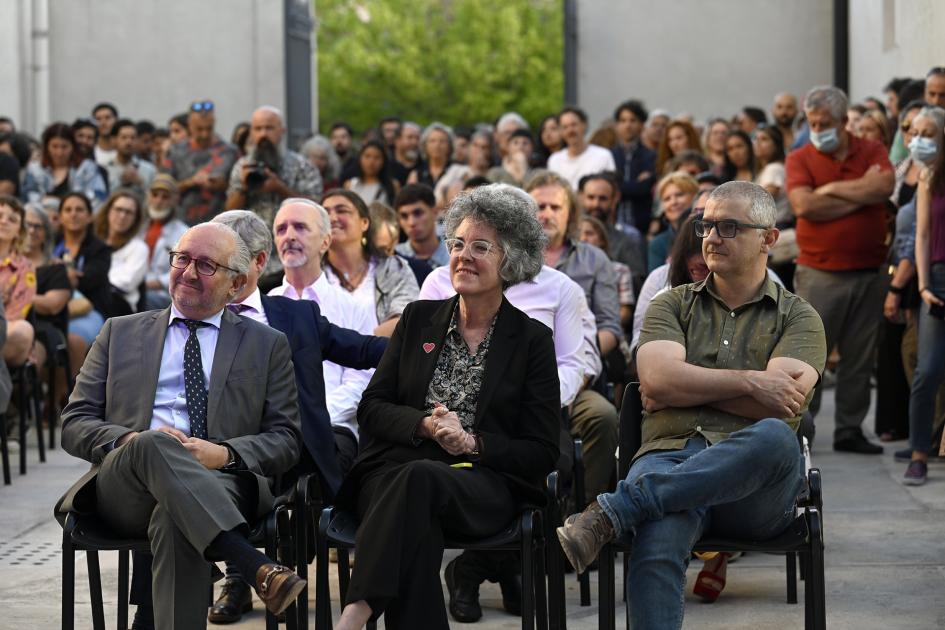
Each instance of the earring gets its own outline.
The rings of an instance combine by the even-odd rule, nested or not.
[[[366,236],[363,236],[361,240],[361,243],[362,247],[366,247],[368,242]]]

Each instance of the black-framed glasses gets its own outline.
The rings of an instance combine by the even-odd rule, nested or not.
[[[193,261],[197,273],[204,276],[212,276],[217,272],[218,268],[223,268],[236,273],[240,273],[236,270],[205,258],[195,258],[186,253],[173,251],[169,253],[169,261],[171,266],[178,269],[186,269]]]
[[[447,250],[451,254],[459,254],[468,248],[470,255],[476,259],[482,259],[492,251],[494,244],[488,241],[482,240],[474,240],[468,243],[458,238],[445,239],[444,244]]]
[[[199,113],[212,112],[215,107],[213,101],[207,100],[202,101],[196,101],[191,104],[190,109],[193,112]]]
[[[704,238],[708,237],[714,227],[721,238],[734,238],[737,234],[738,228],[748,228],[769,230],[772,226],[744,223],[733,220],[722,220],[718,221],[704,220],[694,220],[693,226],[696,236],[700,238]]]

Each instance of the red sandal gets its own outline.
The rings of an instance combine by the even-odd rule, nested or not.
[[[712,603],[717,600],[725,586],[726,582],[726,569],[729,557],[729,553],[719,553],[716,557],[705,561],[704,566],[698,575],[693,588],[693,594],[699,597],[707,603]]]

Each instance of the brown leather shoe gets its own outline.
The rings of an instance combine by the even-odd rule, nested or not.
[[[306,581],[299,578],[297,574],[287,567],[273,563],[267,563],[259,568],[256,575],[256,592],[264,603],[269,611],[277,615],[283,612],[289,605],[293,603],[301,592],[307,585]]]
[[[615,535],[614,528],[598,502],[594,500],[583,512],[569,516],[562,527],[558,527],[556,531],[563,551],[570,562],[578,573],[584,572],[587,568],[597,557],[602,547],[613,539]]]

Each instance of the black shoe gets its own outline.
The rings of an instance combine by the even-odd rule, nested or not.
[[[223,585],[220,597],[214,603],[208,615],[208,621],[215,624],[226,624],[239,622],[243,614],[251,611],[253,607],[251,588],[241,579],[227,579]]]
[[[154,630],[153,608],[150,606],[144,606],[141,605],[137,606],[133,621],[131,626],[131,630]]]
[[[876,445],[868,441],[861,433],[841,440],[835,440],[833,446],[834,451],[867,454],[882,454],[884,450],[882,446]]]
[[[445,579],[450,599],[448,608],[451,615],[456,621],[464,623],[473,623],[482,618],[482,611],[479,601],[479,583],[462,575],[461,569],[457,572],[457,559],[453,559],[447,566],[445,570]]]
[[[503,609],[511,615],[522,616],[522,587],[520,575],[517,573],[508,573],[498,580],[502,595]]]

